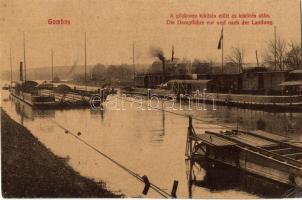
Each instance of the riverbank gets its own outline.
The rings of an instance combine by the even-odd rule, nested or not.
[[[1,159],[2,165],[2,193],[3,197],[10,198],[10,197],[19,198],[46,197],[87,197],[114,198],[123,197],[122,195],[116,194],[107,190],[104,183],[94,181],[88,178],[82,176],[71,168],[67,163],[66,159],[56,156],[40,142],[24,127],[13,120],[1,109],[1,145],[2,155]]]

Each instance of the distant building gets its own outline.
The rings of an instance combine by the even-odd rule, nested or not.
[[[263,91],[264,93],[268,93],[276,91],[280,91],[282,90],[282,86],[280,86],[281,83],[285,81],[288,75],[288,71],[272,71],[270,72],[258,72],[252,73],[246,72],[242,73],[241,77],[242,79],[242,90],[257,91]]]
[[[281,83],[280,86],[283,87],[283,91],[287,93],[294,94],[302,94],[302,70],[294,70],[290,72],[289,73],[287,79],[287,80]]]

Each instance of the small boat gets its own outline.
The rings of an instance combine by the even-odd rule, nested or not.
[[[10,86],[11,85],[5,84],[2,88],[2,90],[9,90]]]

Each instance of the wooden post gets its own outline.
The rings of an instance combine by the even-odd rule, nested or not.
[[[190,157],[192,152],[192,138],[191,140],[192,132],[192,127],[193,129],[192,122],[192,116],[189,116],[189,123],[187,135],[186,151],[185,155],[188,157]]]
[[[177,198],[176,194],[178,185],[178,181],[176,180],[175,179],[173,185],[171,195],[173,198]]]
[[[151,98],[151,89],[148,88],[147,91],[147,95],[149,101]]]
[[[193,169],[194,161],[190,160],[189,161],[190,166],[188,167],[190,167],[189,170],[190,170],[189,173],[189,186],[188,184],[189,190],[189,197],[192,198],[192,191],[193,179],[192,181],[193,173]],[[194,175],[194,177],[194,183],[196,180]]]
[[[101,102],[102,104],[105,100],[104,99],[104,89],[102,89],[101,92]]]
[[[142,178],[145,184],[145,186],[143,190],[142,194],[147,195],[148,191],[150,187],[150,183],[148,178],[145,174]]]

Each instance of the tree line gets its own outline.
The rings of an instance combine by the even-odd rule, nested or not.
[[[90,81],[96,81],[100,82],[101,81],[105,82],[112,81],[125,80],[129,80],[133,79],[133,65],[124,64],[118,65],[112,65],[106,66],[100,63],[95,65],[88,71],[86,75],[86,79]],[[73,79],[77,81],[82,81],[85,79],[85,75],[81,73],[81,74],[78,73],[73,75]]]
[[[278,38],[275,40],[271,40],[267,43],[267,47],[262,55],[262,62],[259,64],[257,50],[255,53],[256,58],[258,67],[264,67],[269,69],[273,71],[280,70],[280,71],[287,70],[302,69],[302,55],[301,46],[294,42],[287,43],[284,39]],[[232,49],[232,53],[227,57],[227,61],[237,67],[240,71],[244,71],[244,68],[246,52],[244,48],[234,47]]]
[[[258,56],[258,52],[255,50],[255,55],[257,62],[253,67],[258,67],[265,68],[271,71],[280,70],[287,70],[302,69],[302,61],[301,46],[294,42],[287,43],[286,41],[278,37],[277,40],[269,40],[263,54]],[[163,61],[156,59],[148,68],[141,70],[138,66],[135,73],[133,66],[129,64],[113,65],[106,66],[100,63],[95,65],[88,71],[86,76],[87,80],[98,81],[126,81],[133,80],[134,74],[145,73],[163,73]],[[166,73],[176,75],[193,74],[191,73],[202,74],[210,74],[221,73],[221,65],[216,63],[211,60],[207,60],[195,59],[192,61],[185,59],[175,59],[168,60],[170,59],[165,60],[165,69]],[[224,73],[240,73],[247,69],[245,60],[246,58],[246,51],[244,48],[236,47],[232,47],[232,51],[225,59],[224,70],[223,68]],[[84,80],[84,74],[73,74],[73,80]],[[261,58],[261,62],[259,62],[259,58]]]

